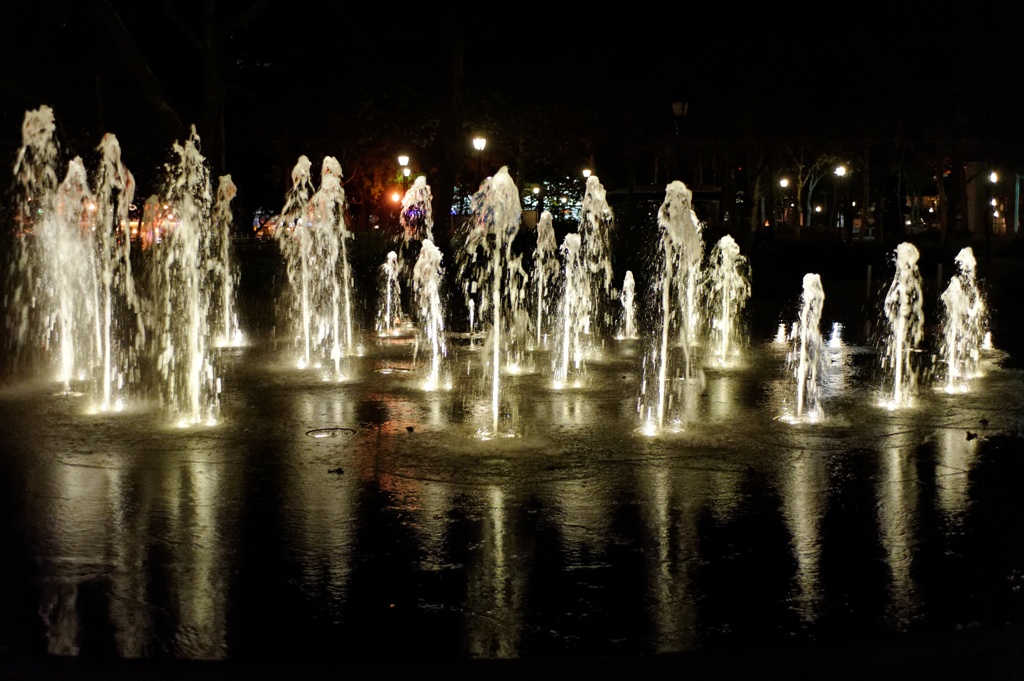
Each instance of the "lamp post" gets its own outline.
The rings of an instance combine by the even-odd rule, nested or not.
[[[837,225],[841,232],[843,237],[846,237],[845,223],[841,196],[842,180],[847,175],[847,168],[843,165],[838,165],[833,172],[837,179],[836,198]]]
[[[681,163],[682,154],[681,145],[681,130],[682,122],[688,110],[688,102],[684,101],[673,101],[671,107],[674,118],[674,130],[676,145],[675,154],[676,158],[675,179],[682,180]]]
[[[790,183],[789,179],[784,177],[779,180],[779,186],[781,189],[781,221],[788,226],[788,209],[786,191]]]
[[[409,156],[402,154],[397,157],[399,165],[402,169],[403,192],[407,190],[407,181],[412,170],[408,167],[409,161]]]
[[[482,180],[483,179],[482,166],[482,153],[486,146],[487,139],[481,137],[475,137],[472,141],[473,146],[477,153],[478,165],[478,178]]]

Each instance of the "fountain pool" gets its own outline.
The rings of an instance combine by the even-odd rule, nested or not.
[[[446,334],[440,253],[424,231],[412,284],[420,333],[383,333],[357,318],[338,164],[325,158],[319,191],[313,192],[308,159],[296,164],[281,242],[298,349],[323,375],[298,370],[281,347],[290,343],[254,317],[271,316],[268,296],[238,304],[239,328],[258,328],[243,347],[214,347],[214,335],[231,332],[217,312],[223,280],[176,289],[194,274],[231,276],[231,266],[211,267],[220,249],[203,227],[221,218],[194,138],[175,147],[181,165],[168,190],[178,224],[148,267],[167,293],[160,325],[165,346],[203,351],[149,353],[137,360],[174,369],[175,416],[217,425],[185,430],[145,398],[98,414],[86,396],[44,375],[11,374],[0,386],[0,582],[0,676],[8,656],[324,662],[333,668],[358,661],[384,669],[394,657],[447,662],[472,658],[664,659],[671,654],[769,650],[796,657],[831,645],[856,646],[866,639],[897,647],[916,641],[960,641],[964,631],[996,636],[1024,627],[1024,541],[1018,532],[1024,379],[1008,353],[971,344],[972,378],[965,391],[927,390],[928,372],[917,378],[913,400],[881,408],[874,374],[884,354],[839,325],[863,320],[831,317],[827,303],[844,298],[826,270],[804,281],[806,310],[797,326],[806,360],[796,388],[787,345],[757,331],[721,338],[708,330],[733,314],[749,289],[735,279],[737,252],[727,240],[704,269],[702,232],[683,184],[671,184],[660,218],[665,267],[660,273],[630,272],[629,280],[660,313],[636,326],[651,337],[610,342],[586,363],[586,379],[571,389],[554,389],[550,372],[566,345],[539,341],[547,279],[528,277],[511,245],[519,226],[519,195],[504,169],[484,183],[459,268],[487,336],[482,352],[472,335]],[[887,317],[921,364],[928,338],[915,316],[922,295],[915,253],[899,248]],[[573,333],[608,342],[615,293],[604,290],[609,270],[573,270],[609,314],[588,328],[577,314]],[[55,173],[45,191],[81,212],[89,181],[73,166],[62,194]],[[80,288],[92,350],[102,347],[100,288]],[[110,147],[110,182],[126,194],[130,184]],[[781,419],[794,396],[816,419]],[[241,296],[256,254],[239,256]],[[38,329],[37,313],[19,308],[10,317]],[[117,306],[130,321],[133,299],[116,287]],[[27,161],[46,161],[47,145],[26,145]],[[55,357],[64,357],[55,327],[45,327]],[[812,365],[827,388],[811,401]],[[399,255],[362,259],[398,270]],[[115,239],[100,251],[122,263]],[[566,248],[586,257],[584,235]],[[719,361],[741,347],[742,362]],[[819,329],[833,328],[827,351]],[[28,127],[46,132],[46,115]],[[650,397],[638,417],[637,395]]]

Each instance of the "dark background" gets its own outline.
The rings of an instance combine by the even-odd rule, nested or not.
[[[356,230],[380,219],[397,180],[397,154],[409,153],[414,174],[425,173],[435,193],[435,212],[443,215],[456,187],[470,192],[483,175],[507,164],[520,185],[578,175],[580,168],[591,167],[610,190],[652,186],[660,192],[671,178],[716,191],[726,214],[736,203],[735,230],[757,227],[752,209],[776,175],[795,165],[794,150],[805,164],[824,155],[851,165],[854,194],[895,204],[892,182],[927,185],[945,174],[954,215],[967,161],[1001,166],[1010,175],[1020,169],[1018,12],[974,5],[950,13],[928,8],[872,4],[797,6],[677,3],[663,9],[647,4],[482,4],[457,9],[454,5],[216,0],[129,2],[118,0],[43,0],[8,9],[0,66],[0,152],[13,160],[25,111],[46,104],[54,108],[65,153],[88,158],[105,131],[117,134],[142,196],[157,191],[169,146],[195,123],[214,174],[231,173],[240,191],[235,207],[246,224],[257,206],[278,211],[298,154],[340,159]],[[478,159],[468,140],[481,133],[490,143]],[[675,118],[671,102],[686,102],[685,117]]]

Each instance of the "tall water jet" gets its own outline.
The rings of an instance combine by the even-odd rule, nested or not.
[[[351,274],[347,251],[347,241],[351,236],[344,219],[345,195],[341,183],[341,166],[333,157],[325,157],[322,165],[320,188],[310,197],[309,161],[303,155],[293,170],[293,184],[282,213],[278,234],[287,265],[293,297],[298,300],[300,327],[296,339],[302,348],[300,367],[330,368],[324,378],[342,379],[341,360],[345,355],[354,353]]]
[[[977,375],[980,351],[985,335],[985,305],[976,281],[976,262],[972,249],[967,247],[960,251],[955,260],[957,271],[941,296],[944,312],[941,326],[940,355],[945,364],[945,391],[950,392],[967,392],[970,380]]]
[[[479,293],[480,304],[476,311],[478,321],[488,323],[486,344],[489,350],[491,399],[491,436],[499,436],[502,358],[515,352],[520,339],[513,334],[517,321],[523,313],[526,288],[526,276],[521,263],[521,256],[513,256],[512,243],[519,230],[521,218],[521,206],[518,191],[506,168],[502,167],[495,175],[484,180],[479,190],[472,198],[473,218],[460,259],[460,279],[464,280],[467,300]]]
[[[216,254],[215,270],[219,292],[214,303],[214,320],[218,331],[217,345],[222,347],[242,345],[245,341],[238,322],[235,300],[239,274],[237,264],[232,260],[231,237],[232,218],[231,203],[237,193],[237,189],[229,174],[219,178],[213,213],[212,251]]]
[[[804,274],[800,309],[797,330],[789,360],[793,368],[796,381],[796,401],[795,416],[797,420],[806,418],[814,423],[822,417],[822,411],[819,401],[820,381],[824,356],[824,343],[820,330],[820,321],[825,297],[819,274]]]
[[[620,338],[631,339],[637,337],[636,322],[635,283],[632,271],[627,270],[625,274],[620,299],[622,307],[622,322]]]
[[[140,302],[136,291],[132,269],[129,214],[135,191],[135,180],[122,161],[120,145],[114,135],[106,134],[100,144],[101,160],[96,179],[96,242],[100,291],[101,336],[100,341],[102,369],[100,393],[100,410],[122,408],[127,390],[138,381],[138,353],[145,340],[145,329],[140,313]]]
[[[887,397],[883,399],[883,404],[891,409],[910,406],[916,389],[917,377],[913,357],[923,336],[924,320],[921,277],[918,267],[919,253],[916,247],[909,243],[900,243],[895,252],[895,274],[884,301],[885,335],[883,339],[884,349],[882,356],[882,364],[886,374],[885,381],[889,389]]]
[[[550,291],[553,281],[557,277],[558,269],[558,261],[554,256],[557,249],[552,217],[549,211],[542,211],[537,227],[537,242],[534,254],[533,270],[532,277],[535,283],[536,293],[536,347],[541,348],[545,334],[545,319],[548,315]]]
[[[572,377],[574,385],[582,380],[585,368],[585,351],[584,336],[591,311],[591,298],[589,288],[587,264],[581,256],[581,234],[566,234],[561,249],[564,266],[562,301],[560,306],[558,324],[558,350],[554,356],[554,386],[559,389],[567,385]]]
[[[596,175],[591,175],[587,180],[578,232],[581,238],[581,252],[580,257],[589,275],[589,287],[583,294],[589,298],[586,302],[587,316],[584,323],[586,332],[603,336],[611,328],[611,313],[608,305],[613,275],[611,261],[610,237],[614,222],[614,216],[607,202],[606,191]]]
[[[33,365],[38,360],[54,362],[50,349],[53,312],[50,303],[53,299],[47,293],[44,272],[48,264],[41,254],[40,236],[45,220],[52,219],[55,209],[56,192],[58,185],[57,167],[58,149],[54,135],[56,127],[53,111],[46,105],[37,110],[27,111],[22,124],[22,144],[18,151],[13,169],[16,185],[13,239],[5,300],[8,327],[11,331],[14,344],[12,355],[15,361],[24,360]],[[43,356],[36,355],[40,348],[44,349]]]
[[[711,252],[708,276],[709,300],[708,309],[711,320],[711,336],[712,350],[718,363],[723,366],[731,365],[737,351],[740,316],[751,293],[749,268],[746,257],[741,255],[739,246],[729,234],[720,239]]]
[[[157,364],[162,380],[163,399],[180,425],[216,422],[219,409],[220,380],[217,375],[212,350],[212,333],[209,317],[215,285],[212,266],[218,255],[212,251],[212,192],[208,169],[199,150],[199,138],[194,129],[184,144],[174,143],[175,161],[168,165],[168,185],[163,199],[172,212],[173,220],[164,239],[155,250],[156,264],[156,320]]]
[[[681,329],[685,362],[684,375],[689,379],[692,375],[690,352],[694,330],[691,325],[695,317],[695,311],[686,305],[676,306],[677,301],[686,301],[692,293],[695,299],[697,282],[695,278],[703,250],[700,224],[692,208],[692,193],[681,181],[675,181],[667,186],[665,199],[658,212],[660,235],[660,248],[659,269],[652,285],[660,300],[660,312],[657,316],[658,330],[657,344],[645,366],[644,376],[637,407],[646,432],[660,432],[665,428],[668,395],[669,336],[674,320]],[[652,381],[649,374],[655,377]]]
[[[310,200],[310,214],[313,221],[313,232],[314,249],[318,257],[324,285],[315,287],[314,308],[321,313],[316,323],[317,335],[325,348],[330,342],[330,359],[333,365],[335,379],[341,377],[341,359],[343,354],[354,354],[354,336],[352,326],[351,274],[347,254],[347,241],[350,236],[344,219],[345,195],[341,183],[342,175],[341,166],[335,158],[327,156],[323,162],[321,172],[321,186]]]
[[[291,302],[287,307],[291,315],[298,315],[298,320],[292,322],[299,326],[296,338],[302,352],[299,362],[300,369],[311,365],[313,344],[311,323],[312,315],[311,293],[312,281],[316,267],[312,248],[311,223],[308,217],[308,203],[313,190],[310,171],[312,162],[303,154],[292,169],[292,185],[286,195],[285,203],[279,216],[275,237],[279,244],[286,264]]]
[[[48,299],[49,329],[46,339],[57,346],[58,379],[66,392],[71,391],[71,380],[85,380],[97,365],[101,354],[103,331],[94,255],[95,197],[89,189],[86,172],[81,159],[76,157],[69,163],[67,174],[58,187],[53,211],[45,211],[37,231],[42,268],[42,286]]]
[[[420,327],[428,342],[431,354],[429,374],[423,385],[426,390],[435,390],[441,385],[442,375],[442,361],[447,356],[444,327],[444,314],[440,294],[440,280],[443,273],[441,268],[442,254],[430,239],[423,239],[419,256],[413,270],[413,287],[417,302],[418,316]]]
[[[402,318],[401,303],[401,287],[399,277],[399,267],[398,256],[395,251],[389,251],[386,256],[385,262],[381,267],[380,274],[379,299],[376,327],[378,335],[384,336],[393,334],[397,330]]]

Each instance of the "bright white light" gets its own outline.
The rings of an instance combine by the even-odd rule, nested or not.
[[[989,176],[989,179],[991,183],[997,183],[998,181],[998,176],[997,172],[994,171],[993,170]]]
[[[398,162],[400,166],[404,167],[408,165],[409,161],[409,156],[405,155],[401,155],[399,156],[398,157]]]
[[[483,151],[486,145],[486,139],[481,137],[477,137],[472,140],[473,147],[478,151]]]
[[[789,180],[786,178],[782,178],[779,183],[781,188],[787,188],[789,185]]]
[[[834,174],[839,177],[843,177],[847,174],[847,170],[844,165],[839,165],[834,169]]]

